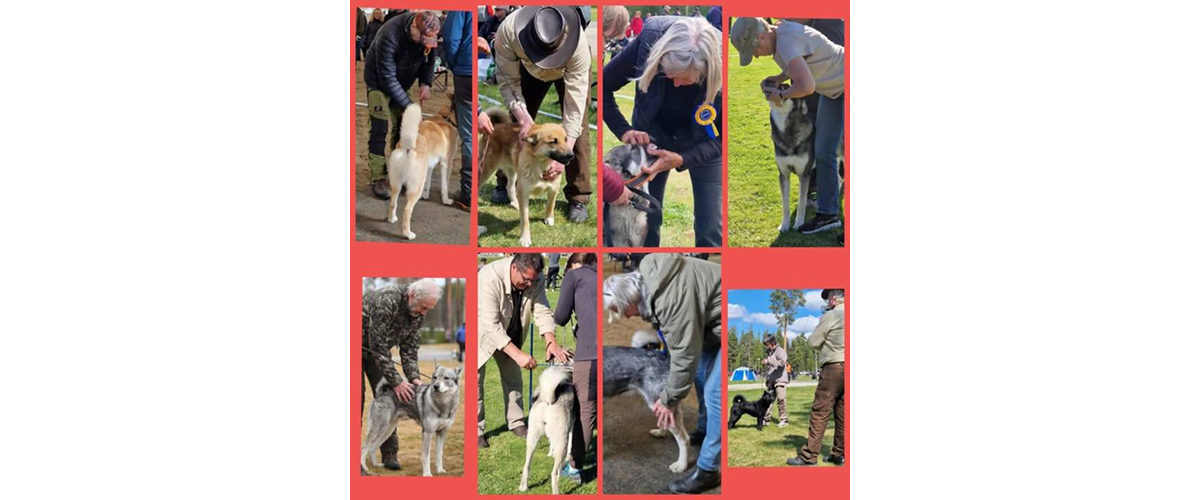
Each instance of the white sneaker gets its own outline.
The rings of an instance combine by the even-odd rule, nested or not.
[[[781,421],[778,425],[779,428],[787,427],[788,426],[788,422],[786,421]]]

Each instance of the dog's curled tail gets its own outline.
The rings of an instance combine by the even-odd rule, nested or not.
[[[404,110],[401,121],[400,138],[399,144],[401,149],[408,150],[414,150],[419,133],[420,124],[422,120],[422,111],[419,104],[413,103]]]
[[[631,347],[638,348],[642,348],[654,350],[661,349],[662,345],[656,332],[648,330],[637,330],[634,334],[631,341]]]
[[[744,396],[740,395],[736,395],[733,401],[734,404],[744,403],[746,400]]]
[[[562,367],[551,367],[542,372],[539,379],[539,384],[532,395],[532,399],[539,400],[543,397],[547,398],[545,401],[549,404],[554,404],[557,398],[557,389],[559,385],[572,381],[573,372],[570,368]]]
[[[489,108],[486,112],[493,125],[513,123],[509,112],[501,108]]]

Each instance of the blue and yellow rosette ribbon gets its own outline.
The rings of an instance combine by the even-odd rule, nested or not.
[[[720,136],[715,124],[717,114],[715,108],[710,104],[705,103],[700,105],[696,110],[694,117],[696,123],[703,128],[710,138],[715,138]]]

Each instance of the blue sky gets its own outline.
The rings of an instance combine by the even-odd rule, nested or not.
[[[752,328],[758,337],[765,331],[774,332],[778,329],[774,315],[770,312],[770,295],[773,289],[763,290],[729,290],[728,295],[729,304],[727,308],[730,327],[735,327],[739,333]],[[797,310],[796,320],[788,328],[788,339],[794,338],[802,333],[806,335],[815,328],[823,311],[825,303],[820,296],[821,289],[804,289],[806,304]]]

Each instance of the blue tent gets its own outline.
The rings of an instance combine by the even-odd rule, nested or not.
[[[758,378],[755,373],[746,367],[738,367],[731,375],[728,381],[756,381]]]

